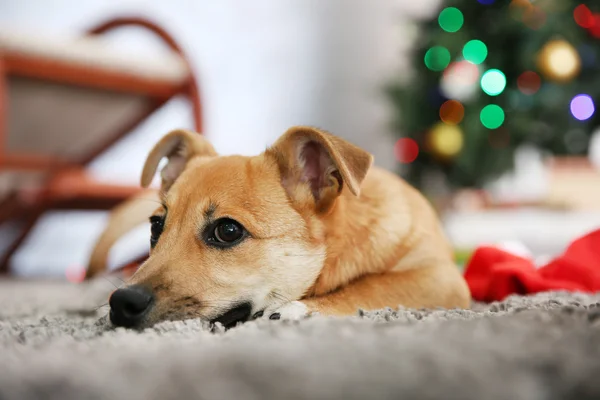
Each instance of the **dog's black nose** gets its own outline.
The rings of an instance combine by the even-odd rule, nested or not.
[[[153,296],[149,289],[142,286],[134,285],[129,287],[116,290],[111,296],[109,301],[110,307],[110,319],[113,324],[117,326],[130,328],[139,325],[142,321],[144,317],[150,309],[153,302]]]

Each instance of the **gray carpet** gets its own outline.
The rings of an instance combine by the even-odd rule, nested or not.
[[[345,318],[314,317],[297,323],[266,321],[251,322],[225,332],[220,328],[213,329],[197,320],[163,323],[139,333],[122,329],[111,330],[103,318],[106,308],[93,309],[105,302],[112,286],[103,279],[90,284],[76,285],[53,282],[0,282],[0,399],[236,399],[511,399],[600,399],[600,300],[600,296],[559,293],[544,294],[531,297],[513,297],[501,303],[474,306],[472,311],[449,311],[383,310]]]

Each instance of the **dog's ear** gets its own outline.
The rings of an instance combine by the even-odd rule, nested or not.
[[[299,126],[291,128],[281,136],[267,152],[275,156],[281,172],[282,184],[292,198],[302,201],[309,200],[314,201],[317,211],[322,212],[328,210],[339,195],[345,184],[353,195],[359,196],[361,184],[373,162],[373,156],[364,150],[340,138],[326,132],[310,127]]]
[[[166,192],[184,169],[188,161],[194,157],[207,157],[218,156],[212,145],[200,134],[185,130],[174,130],[165,135],[153,148],[150,152],[144,165],[141,178],[141,183],[142,187],[148,187],[152,181],[161,160],[165,157],[169,160],[161,172],[161,189]]]

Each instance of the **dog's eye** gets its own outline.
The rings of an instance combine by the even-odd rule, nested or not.
[[[163,231],[164,223],[164,217],[160,216],[152,216],[151,218],[150,216],[151,230],[151,238],[150,240],[152,249],[157,243],[159,238]]]
[[[217,221],[212,227],[207,238],[209,243],[219,246],[224,247],[230,246],[236,244],[243,239],[246,233],[244,227],[236,221],[228,218],[224,218]]]

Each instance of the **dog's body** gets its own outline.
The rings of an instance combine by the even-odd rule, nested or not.
[[[144,187],[150,183],[161,158],[168,157],[170,163],[163,169],[162,204],[153,217],[153,249],[149,258],[133,276],[130,288],[111,298],[111,318],[116,325],[139,326],[165,319],[200,317],[230,325],[253,316],[295,318],[314,312],[329,315],[355,314],[358,309],[376,309],[388,306],[464,308],[470,305],[469,291],[453,260],[452,252],[433,209],[420,193],[394,174],[372,166],[372,157],[362,150],[330,134],[308,127],[291,128],[264,154],[254,157],[231,156],[219,157],[201,135],[175,130],[157,144],[145,165],[142,180]],[[122,309],[130,303],[143,303],[141,295],[152,310],[144,309],[133,323]],[[104,246],[114,240],[109,231],[124,232],[114,217],[104,235]],[[117,211],[122,214],[143,201],[137,198]],[[90,277],[102,269],[101,262],[90,270]]]

